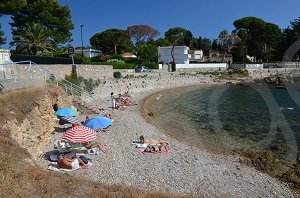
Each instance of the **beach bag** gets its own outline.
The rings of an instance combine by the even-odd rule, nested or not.
[[[89,159],[84,156],[80,156],[79,158],[86,164],[90,163],[89,162]]]

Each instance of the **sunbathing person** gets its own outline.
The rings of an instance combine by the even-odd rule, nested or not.
[[[88,167],[79,157],[72,159],[65,157],[61,155],[59,158],[58,163],[57,161],[58,168],[69,169],[75,170],[81,167],[82,168],[86,169]]]
[[[127,98],[126,98],[122,101],[125,106],[131,106],[135,105],[135,103]]]
[[[140,138],[140,143],[143,144],[155,145],[158,144],[167,144],[168,142],[163,140],[159,140],[147,139],[143,137],[145,136],[140,136],[139,140]]]
[[[168,152],[169,151],[169,147],[167,143],[161,143],[161,144],[149,146],[146,147],[148,148],[145,148],[144,152],[156,153],[160,153],[164,151],[164,152]]]
[[[103,152],[106,153],[107,151],[107,150],[104,146],[99,143],[95,143],[87,142],[85,145],[85,146],[87,149],[98,148]]]

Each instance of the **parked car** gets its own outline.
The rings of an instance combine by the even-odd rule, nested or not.
[[[151,69],[149,67],[145,66],[136,66],[135,71],[136,73],[147,72],[151,72]]]

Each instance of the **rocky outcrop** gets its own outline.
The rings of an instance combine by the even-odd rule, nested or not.
[[[32,110],[23,117],[25,118],[21,121],[17,121],[17,119],[13,119],[9,121],[7,121],[4,127],[11,131],[11,138],[15,140],[19,145],[21,147],[27,149],[31,156],[35,159],[42,154],[43,149],[49,142],[49,138],[50,134],[54,131],[58,121],[54,113],[52,105],[55,103],[57,103],[62,106],[69,104],[68,100],[69,98],[62,95],[57,92],[55,94],[44,91],[32,102]]]

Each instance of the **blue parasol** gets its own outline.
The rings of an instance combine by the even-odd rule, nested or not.
[[[55,112],[55,115],[63,117],[64,116],[73,116],[77,114],[77,111],[73,109],[67,108],[62,108],[58,110]]]
[[[90,128],[94,130],[97,129],[101,128],[102,129],[106,128],[112,124],[112,120],[106,117],[94,117],[90,119],[86,121],[85,121],[83,125]]]

